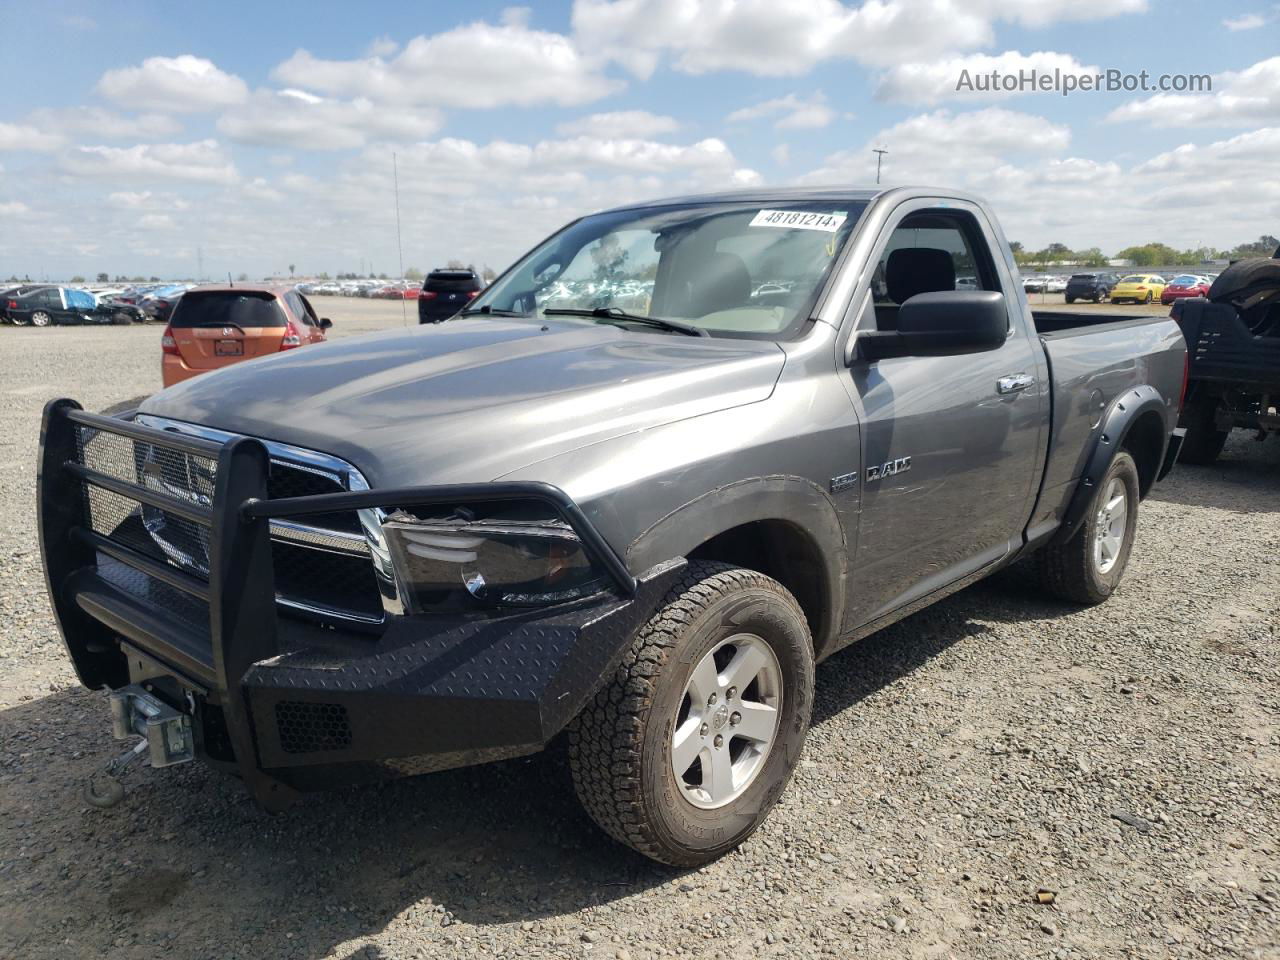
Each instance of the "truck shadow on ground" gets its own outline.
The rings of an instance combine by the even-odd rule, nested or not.
[[[248,801],[238,783],[196,764],[161,771],[133,770],[127,778],[130,792],[121,807],[94,811],[79,798],[83,778],[120,749],[109,737],[102,695],[69,687],[0,712],[0,773],[4,771],[8,829],[0,826],[3,856],[20,867],[0,876],[0,927],[18,939],[11,955],[40,956],[32,945],[62,943],[67,916],[79,916],[77,943],[111,956],[121,937],[134,949],[163,947],[167,955],[323,956],[339,946],[338,956],[371,959],[382,956],[378,947],[351,942],[378,933],[409,912],[445,937],[455,920],[477,925],[536,923],[622,898],[681,877],[614,844],[589,822],[574,798],[563,752],[315,796],[280,817],[266,816]],[[1051,619],[1073,609],[1034,598],[1014,572],[960,593],[857,644],[819,666],[814,722],[820,725],[988,628],[978,622]]]

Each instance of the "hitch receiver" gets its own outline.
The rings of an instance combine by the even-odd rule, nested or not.
[[[194,760],[194,743],[190,717],[161,701],[134,683],[110,692],[110,700],[114,735],[116,739],[129,739],[136,736],[145,737],[148,747],[148,759],[152,767],[166,767]]]

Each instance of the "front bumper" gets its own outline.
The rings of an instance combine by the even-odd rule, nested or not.
[[[196,755],[237,772],[258,801],[272,810],[286,807],[301,791],[452,767],[535,752],[563,729],[620,661],[634,633],[652,613],[684,564],[674,560],[635,580],[577,507],[559,490],[542,484],[484,484],[465,487],[426,487],[266,499],[268,455],[260,441],[240,437],[223,444],[83,412],[72,400],[47,405],[42,433],[38,500],[41,547],[48,591],[64,642],[82,683],[92,688],[139,686],[193,716]],[[617,586],[613,591],[560,607],[492,616],[392,616],[380,634],[348,633],[278,614],[270,553],[268,520],[359,508],[526,498],[540,499],[554,507]],[[85,518],[91,489],[175,513],[209,528],[211,564],[207,582],[91,529]],[[217,464],[211,503],[181,503],[148,487],[97,472],[82,463],[83,432],[111,434]]]

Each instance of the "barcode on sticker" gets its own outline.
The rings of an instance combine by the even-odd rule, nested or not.
[[[755,226],[815,230],[835,233],[846,221],[846,213],[825,213],[768,209],[761,209],[755,216],[748,226]]]

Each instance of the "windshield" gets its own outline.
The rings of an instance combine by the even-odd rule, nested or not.
[[[862,201],[780,202],[772,203],[720,202],[632,209],[585,217],[545,241],[478,298],[464,314],[490,310],[542,317],[547,310],[612,310],[680,322],[717,335],[770,338],[787,337],[806,320],[822,286],[865,205]],[[619,322],[614,318],[596,318],[578,322]]]

